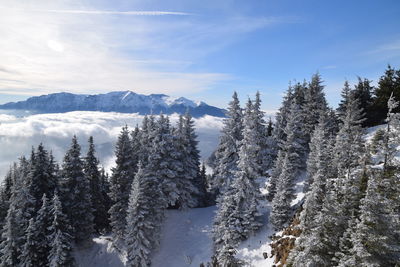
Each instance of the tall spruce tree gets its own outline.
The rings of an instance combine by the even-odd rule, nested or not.
[[[332,160],[332,156],[330,147],[329,136],[326,119],[326,115],[322,115],[312,137],[310,146],[311,150],[307,162],[307,175],[310,187],[306,195],[302,210],[300,214],[300,228],[302,231],[300,235],[296,240],[294,251],[291,251],[289,261],[292,266],[312,266],[323,265],[323,261],[319,258],[313,250],[312,243],[319,243],[318,236],[319,226],[318,221],[326,192],[326,179],[331,175],[329,166]]]
[[[219,263],[222,262],[223,266],[231,266],[228,264],[237,264],[237,260],[233,256],[235,250],[241,241],[247,238],[258,229],[261,225],[258,219],[259,214],[257,205],[260,198],[260,191],[256,180],[261,177],[258,159],[260,148],[258,144],[256,126],[257,128],[257,121],[254,115],[252,102],[249,100],[246,106],[246,110],[244,118],[244,124],[243,137],[240,148],[239,157],[239,169],[235,174],[235,178],[232,184],[217,201],[218,211],[214,223],[213,234],[214,232],[214,253]]]
[[[50,212],[51,224],[49,228],[49,245],[50,247],[48,257],[49,266],[54,267],[67,267],[74,266],[74,260],[72,254],[71,255],[72,248],[71,244],[72,240],[72,236],[70,235],[71,227],[67,216],[62,209],[62,205],[56,191],[52,200],[52,204],[50,208]]]
[[[289,117],[285,130],[287,137],[284,145],[281,159],[281,169],[276,181],[276,192],[273,198],[272,203],[271,223],[278,229],[280,228],[287,222],[291,215],[291,203],[294,198],[294,188],[295,180],[305,168],[304,158],[306,158],[307,152],[306,143],[303,126],[301,122],[303,121],[301,109],[300,105],[294,101],[291,106]]]
[[[383,123],[386,117],[387,111],[388,113],[387,103],[392,93],[395,99],[400,99],[400,70],[396,70],[396,69],[389,65],[388,66],[384,74],[380,78],[378,82],[378,86],[375,87],[374,94],[372,110],[373,118],[372,118],[374,126],[375,125]],[[393,111],[397,113],[400,112],[400,108],[398,107]]]
[[[203,177],[200,173],[200,152],[198,149],[197,133],[196,135],[194,127],[194,122],[189,112],[186,112],[183,118],[182,132],[180,138],[178,135],[178,139],[184,146],[183,154],[184,166],[184,176],[191,181],[197,192],[193,192],[195,196],[196,206],[200,207],[204,207],[207,200],[206,197],[207,192],[206,187],[206,182]]]
[[[224,121],[224,125],[216,153],[216,165],[214,172],[212,186],[217,192],[223,193],[233,181],[235,173],[238,169],[238,154],[240,146],[240,142],[243,138],[242,134],[243,126],[242,122],[243,116],[237,94],[235,91],[234,93],[228,107],[227,117]]]
[[[281,148],[286,140],[285,128],[287,123],[288,117],[288,116],[293,98],[293,86],[290,84],[288,89],[283,99],[281,106],[276,114],[275,119],[275,126],[272,133],[274,140],[276,140],[279,149]]]
[[[72,235],[75,241],[79,243],[81,242],[88,241],[94,231],[92,207],[90,191],[90,183],[87,177],[84,173],[83,168],[84,164],[80,156],[81,154],[81,149],[76,137],[74,135],[70,148],[65,154],[62,166],[61,179],[61,185],[63,204],[64,210],[67,212],[68,218],[72,226]]]
[[[372,102],[372,92],[374,88],[371,85],[371,81],[365,78],[363,79],[359,77],[358,78],[358,82],[355,86],[354,90],[353,91],[355,95],[355,98],[359,99],[359,103],[360,107],[366,115],[366,119],[365,120],[362,124],[363,127],[366,127],[373,126],[373,120],[372,115],[373,117]]]
[[[134,176],[134,166],[132,156],[132,146],[127,125],[123,127],[118,139],[115,152],[116,156],[116,166],[112,169],[112,173],[110,181],[110,191],[109,195],[112,202],[112,206],[109,210],[110,218],[110,223],[112,230],[113,238],[116,240],[123,239],[126,225],[126,215],[129,198],[129,189],[131,186]]]
[[[23,157],[19,160],[19,165],[14,168],[14,182],[11,191],[10,204],[2,231],[2,240],[0,246],[0,266],[17,266],[20,262],[20,256],[22,252],[22,249],[26,241],[26,236],[25,232],[28,227],[30,218],[33,218],[35,210],[35,200],[30,193],[26,182],[29,172],[29,162]]]
[[[151,262],[150,254],[159,244],[160,231],[163,214],[163,210],[160,206],[157,195],[159,194],[157,177],[151,175],[151,172],[148,171],[148,167],[143,167],[139,163],[139,169],[132,184],[127,215],[127,222],[125,238],[127,249],[127,266],[150,266]]]
[[[45,150],[43,145],[41,143],[36,150],[32,150],[33,155],[31,156],[30,169],[28,177],[26,182],[31,194],[35,199],[35,207],[36,211],[39,210],[42,204],[42,198],[43,194],[52,195],[57,186],[57,178],[54,172],[55,168],[54,163],[50,157],[49,153]]]
[[[169,206],[175,206],[181,208],[185,208],[194,206],[195,202],[190,193],[197,191],[193,184],[193,182],[185,176],[182,159],[181,143],[177,137],[171,134],[169,118],[161,114],[157,120],[151,152],[149,159],[149,168],[154,176],[159,177],[161,194],[160,202],[165,208]]]
[[[48,238],[49,218],[49,207],[47,198],[45,194],[43,194],[42,201],[42,206],[39,210],[36,216],[30,219],[28,227],[26,231],[26,240],[22,250],[21,259],[21,265],[26,267],[31,266],[48,266],[48,262],[49,242]]]
[[[337,109],[337,113],[339,117],[343,120],[344,115],[345,116],[350,96],[350,95],[352,92],[348,81],[346,80],[344,83],[344,85],[341,92],[341,99],[339,105]]]
[[[314,241],[307,248],[312,254],[312,259],[318,259],[318,264],[323,264],[329,266],[333,266],[337,265],[340,257],[339,248],[343,248],[344,244],[348,243],[348,237],[346,230],[354,221],[357,216],[361,198],[363,197],[362,186],[364,175],[361,166],[365,154],[362,137],[363,132],[361,126],[363,119],[363,113],[359,106],[358,101],[354,96],[354,94],[350,94],[346,108],[346,113],[342,118],[343,122],[336,138],[335,148],[333,150],[334,154],[332,164],[333,166],[330,177],[326,183],[326,192],[320,215],[316,219],[317,228],[312,236]]]
[[[1,229],[4,229],[3,228],[7,214],[8,209],[10,205],[10,200],[12,191],[13,181],[13,174],[14,170],[11,166],[10,168],[3,180],[0,187],[0,237],[1,235]]]
[[[274,150],[270,141],[266,127],[266,123],[264,119],[265,113],[261,109],[261,99],[259,91],[257,91],[255,100],[252,106],[252,118],[254,121],[254,137],[256,141],[258,146],[257,157],[257,161],[260,168],[258,172],[260,176],[267,176],[267,171],[272,165],[275,156],[274,154]]]
[[[107,210],[103,192],[102,191],[101,174],[99,170],[99,161],[96,156],[95,146],[93,141],[93,137],[91,135],[88,140],[89,148],[86,156],[84,159],[84,173],[86,178],[89,182],[90,188],[90,193],[92,202],[93,219],[94,229],[97,233],[101,233],[103,231],[108,228],[108,219],[106,215],[108,210]]]
[[[307,144],[310,142],[312,134],[314,130],[318,123],[319,116],[323,113],[326,113],[328,109],[327,100],[326,102],[324,91],[324,87],[322,84],[322,80],[320,75],[317,73],[312,76],[311,81],[306,88],[304,95],[304,103],[303,107],[304,117],[304,132],[305,136],[304,137]]]

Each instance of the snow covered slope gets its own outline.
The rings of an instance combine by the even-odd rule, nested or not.
[[[214,216],[215,206],[212,207],[193,209],[186,211],[168,210],[165,222],[163,227],[161,244],[159,250],[154,253],[152,267],[188,267],[190,266],[197,267],[202,263],[206,263],[211,258],[212,252],[212,241],[211,237],[212,221]],[[115,249],[111,244],[110,237],[106,236],[93,239],[94,243],[92,247],[84,249],[76,249],[74,255],[77,263],[79,267],[120,267],[124,266],[124,253]]]
[[[161,112],[168,114],[177,113],[182,114],[189,110],[193,117],[200,117],[206,115],[210,115],[220,117],[225,117],[224,110],[207,104],[203,102],[196,103],[183,97],[175,98],[162,94],[157,94],[145,95],[139,94],[129,91],[118,91],[105,94],[91,95],[64,93],[58,93],[28,98],[26,101],[15,102],[0,105],[0,109],[32,110],[41,113],[54,113],[74,111],[95,111],[132,113],[147,114],[158,114]]]

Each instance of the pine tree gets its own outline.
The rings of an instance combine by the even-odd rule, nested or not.
[[[366,118],[364,122],[362,124],[363,127],[366,127],[373,126],[373,122],[372,97],[373,86],[371,86],[371,81],[365,78],[363,79],[359,77],[358,78],[358,82],[355,86],[354,90],[355,98],[359,99],[359,103],[360,107],[364,112],[366,114]]]
[[[275,119],[275,126],[272,135],[274,139],[277,143],[277,147],[278,146],[280,150],[286,140],[286,137],[285,130],[293,98],[293,88],[290,84],[289,87],[284,98],[282,103],[281,106],[276,114]]]
[[[139,160],[139,154],[138,154],[140,150],[140,137],[141,133],[138,125],[136,125],[133,131],[131,131],[132,154],[132,158],[133,164],[135,167],[135,173],[137,172]]]
[[[126,224],[126,215],[129,198],[129,189],[131,186],[134,176],[134,172],[132,156],[132,147],[127,126],[124,126],[117,140],[115,155],[116,153],[116,166],[112,169],[112,173],[110,181],[110,193],[109,195],[112,202],[112,205],[109,211],[110,217],[110,224],[112,229],[112,233],[115,240],[121,239],[123,238]]]
[[[212,186],[215,191],[223,193],[233,181],[235,173],[238,169],[238,155],[240,143],[243,137],[242,132],[243,127],[242,122],[242,112],[236,91],[234,92],[232,101],[229,103],[227,117],[224,121],[224,125],[216,153],[216,167],[214,171]]]
[[[50,209],[51,219],[52,220],[51,225],[49,228],[49,236],[50,248],[48,257],[49,267],[65,267],[74,266],[74,260],[71,254],[72,249],[71,245],[72,239],[71,235],[69,234],[71,226],[68,221],[67,215],[62,212],[62,206],[57,193],[55,193],[52,200],[52,204]]]
[[[283,150],[281,161],[281,170],[277,179],[276,180],[276,193],[272,201],[271,223],[277,228],[281,228],[291,215],[291,202],[294,197],[294,189],[295,179],[297,178],[301,171],[305,169],[304,159],[306,156],[307,151],[306,147],[307,145],[304,139],[303,125],[300,123],[303,121],[301,107],[294,101],[291,106],[289,118],[285,130],[287,137]]]
[[[267,198],[270,201],[272,201],[276,193],[277,187],[277,183],[282,170],[283,163],[285,158],[285,153],[281,148],[278,152],[277,157],[274,163],[274,167],[273,167],[272,171],[267,188],[268,189]]]
[[[224,266],[229,266],[237,263],[233,256],[235,250],[241,241],[247,238],[258,229],[261,225],[258,220],[259,214],[257,205],[260,198],[260,191],[256,180],[260,177],[260,166],[257,160],[260,149],[258,145],[257,134],[254,130],[256,126],[257,121],[254,117],[252,102],[249,100],[247,104],[244,119],[244,124],[243,137],[240,148],[239,157],[239,169],[235,174],[235,178],[232,184],[217,201],[218,211],[214,223],[213,234],[214,232],[214,245],[215,255],[219,262]]]
[[[49,209],[47,197],[43,193],[42,201],[42,205],[35,217],[30,219],[28,227],[26,231],[26,240],[23,249],[21,257],[21,262],[22,266],[47,266],[48,262],[47,260],[49,248],[48,240],[49,214]]]
[[[357,264],[369,266],[396,266],[400,261],[400,250],[398,241],[400,237],[400,217],[399,213],[400,207],[400,173],[397,167],[399,161],[395,158],[400,142],[400,113],[393,113],[398,104],[391,95],[388,101],[388,107],[387,126],[385,134],[385,141],[377,148],[381,150],[385,159],[382,170],[376,169],[369,173],[367,190],[365,197],[361,201],[359,218],[348,229],[349,237],[347,249],[341,255],[339,266],[353,266]]]
[[[107,211],[105,204],[104,194],[102,193],[101,186],[101,174],[98,167],[99,162],[95,155],[95,148],[92,135],[88,140],[89,148],[87,154],[84,160],[84,173],[90,185],[90,193],[92,201],[93,219],[94,226],[94,230],[99,233],[105,230],[108,226],[108,219],[106,215]]]
[[[5,267],[13,267],[19,265],[19,260],[20,248],[18,244],[19,242],[19,237],[17,215],[17,211],[14,205],[11,205],[8,211],[5,224],[3,228],[2,239],[0,246],[0,266]]]
[[[318,123],[319,116],[323,113],[327,112],[328,108],[324,92],[323,93],[324,88],[320,75],[317,73],[312,76],[311,82],[308,85],[305,90],[304,97],[304,105],[301,105],[301,103],[297,103],[302,107],[304,114],[304,128],[303,130],[305,135],[304,138],[307,144],[310,142],[311,136],[314,130]]]
[[[342,88],[341,95],[342,98],[337,109],[338,116],[342,119],[345,116],[350,96],[351,93],[352,95],[352,91],[351,89],[348,81],[346,80],[344,84],[344,87]]]
[[[40,144],[35,152],[33,148],[31,158],[29,174],[27,178],[26,182],[31,194],[35,199],[35,206],[36,212],[41,207],[42,203],[42,199],[43,194],[52,195],[57,186],[57,178],[54,172],[54,163],[50,157],[49,153],[45,150],[43,145]]]
[[[397,70],[389,65],[385,71],[384,75],[381,76],[378,82],[378,86],[375,88],[374,93],[375,96],[373,100],[372,112],[373,116],[373,124],[375,125],[383,123],[385,118],[385,114],[388,112],[387,103],[393,92],[394,99],[400,99],[400,70]],[[400,112],[400,108],[398,107],[393,111],[397,113]]]
[[[182,159],[182,152],[179,140],[171,134],[169,118],[164,116],[161,114],[156,124],[156,129],[154,135],[153,144],[149,160],[149,168],[154,176],[159,178],[160,183],[161,197],[159,201],[165,208],[169,206],[175,206],[180,208],[193,207],[195,204],[190,192],[195,192],[197,191],[191,180],[187,179],[185,176]]]
[[[332,157],[327,129],[326,117],[321,115],[319,123],[313,134],[310,145],[311,151],[307,163],[307,175],[309,180],[311,180],[309,190],[305,197],[303,208],[300,214],[300,227],[302,231],[298,239],[296,239],[296,244],[294,250],[291,252],[289,262],[294,266],[310,266],[323,265],[323,261],[319,258],[317,253],[315,253],[313,244],[319,244],[320,240],[318,240],[319,227],[318,222],[326,191],[326,180],[329,176],[331,174],[329,165]]]
[[[10,205],[11,192],[13,184],[13,168],[10,168],[2,182],[2,183],[0,187],[0,237],[1,235],[1,229],[3,228],[7,214],[7,211]]]
[[[183,170],[185,178],[182,179],[189,179],[192,183],[196,190],[196,192],[192,192],[195,196],[196,206],[201,207],[205,206],[207,190],[206,192],[206,181],[204,180],[204,176],[200,176],[200,152],[197,147],[198,147],[197,135],[194,128],[194,122],[190,114],[187,111],[182,119],[181,133],[178,136],[178,141],[181,142],[184,147],[183,153],[184,170]]]
[[[90,185],[89,181],[85,175],[83,169],[83,162],[80,156],[80,146],[75,135],[72,139],[72,143],[63,160],[61,178],[61,186],[64,209],[67,211],[68,217],[72,225],[72,235],[75,241],[78,242],[88,241],[94,231],[93,228],[93,219],[91,198],[90,191]]]
[[[272,165],[275,156],[273,152],[275,150],[271,147],[271,143],[268,137],[268,133],[266,127],[266,123],[264,119],[264,113],[261,109],[261,102],[260,93],[257,91],[255,100],[252,106],[252,118],[254,121],[254,137],[257,142],[259,149],[257,152],[257,161],[260,167],[258,172],[260,176],[267,176],[267,171]]]
[[[142,122],[142,126],[138,135],[139,145],[138,162],[140,161],[141,162],[143,166],[147,164],[154,137],[156,125],[155,127],[155,117],[152,115],[148,116],[144,116],[144,118]]]
[[[36,248],[37,242],[35,239],[35,235],[38,231],[37,227],[36,229],[34,218],[31,218],[27,229],[26,232],[26,242],[23,248],[21,257],[21,261],[20,265],[25,267],[44,266],[46,265],[38,265],[40,261],[38,258],[40,257]]]
[[[151,262],[150,254],[158,246],[160,231],[160,220],[163,216],[163,211],[160,209],[157,196],[157,178],[151,175],[147,168],[143,168],[139,163],[139,169],[132,184],[127,215],[127,222],[125,239],[127,248],[127,266],[150,266]]]
[[[317,263],[332,266],[337,265],[341,255],[337,251],[348,243],[348,237],[346,230],[353,222],[356,217],[357,219],[360,202],[363,196],[362,188],[364,173],[360,167],[365,156],[362,137],[363,132],[361,126],[363,119],[363,114],[358,105],[358,101],[351,93],[347,103],[345,116],[342,117],[343,123],[336,138],[333,161],[329,177],[334,177],[328,179],[326,183],[326,192],[321,211],[315,222],[317,226],[311,237],[313,241],[307,249],[313,256],[309,259],[318,259]]]
[[[19,264],[23,246],[24,246],[26,239],[25,232],[29,224],[29,220],[34,216],[35,201],[27,187],[26,181],[29,173],[29,163],[23,156],[20,160],[19,165],[14,168],[14,179],[11,191],[10,204],[4,226],[2,232],[2,240],[0,246],[0,266],[15,266]]]

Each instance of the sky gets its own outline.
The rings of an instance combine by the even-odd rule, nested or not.
[[[186,1],[166,0],[86,0],[82,1],[40,0],[0,0],[0,103],[25,99],[31,96],[63,91],[75,93],[93,94],[121,90],[130,90],[143,94],[163,93],[173,96],[182,96],[224,108],[230,100],[233,91],[237,91],[242,101],[254,96],[257,89],[261,92],[264,110],[277,110],[290,81],[302,81],[318,71],[324,80],[325,90],[329,102],[333,107],[338,102],[342,85],[347,78],[353,84],[358,76],[370,78],[376,83],[388,64],[400,68],[400,0],[329,1],[310,0],[288,1],[253,0],[249,1],[219,0]]]

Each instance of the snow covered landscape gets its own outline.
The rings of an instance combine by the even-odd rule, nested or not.
[[[108,1],[86,0],[0,0],[0,267],[400,267],[400,38],[399,1],[388,0],[372,1],[278,1],[266,0],[244,1],[120,0]]]

